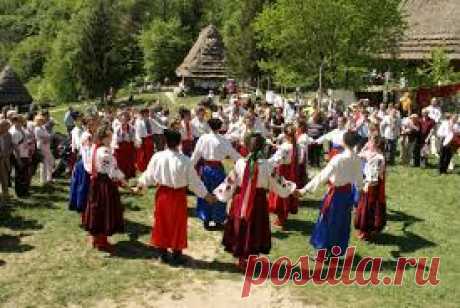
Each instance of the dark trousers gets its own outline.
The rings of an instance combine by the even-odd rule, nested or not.
[[[397,140],[395,139],[385,139],[385,158],[387,163],[391,165],[394,165],[395,161],[396,151],[397,144]]]
[[[451,160],[453,156],[453,152],[451,147],[449,145],[447,146],[442,146],[441,149],[439,165],[439,173],[442,174],[446,174]]]
[[[321,160],[322,146],[322,145],[315,144],[311,144],[309,147],[309,156],[308,156],[310,163],[311,166],[320,167]]]
[[[28,196],[31,179],[32,171],[31,159],[27,158],[21,158],[20,160],[16,159],[14,160],[15,176],[14,180],[15,184],[14,187],[16,195],[19,197],[23,197]]]
[[[413,151],[413,166],[416,167],[420,167],[421,163],[421,150],[422,146],[420,138],[415,141],[415,143]]]

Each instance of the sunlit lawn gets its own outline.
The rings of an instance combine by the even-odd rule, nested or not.
[[[123,194],[122,200],[126,207],[127,232],[112,239],[116,246],[116,253],[113,257],[94,251],[87,242],[86,234],[79,227],[80,216],[67,210],[68,182],[61,180],[52,188],[33,187],[32,197],[26,200],[12,200],[0,208],[0,304],[9,307],[57,307],[75,304],[91,308],[94,303],[107,298],[117,301],[130,295],[133,291],[146,290],[159,294],[170,292],[193,281],[208,281],[210,289],[215,279],[241,281],[242,275],[234,271],[233,260],[220,246],[221,232],[206,233],[194,215],[195,200],[190,197],[189,208],[189,246],[194,255],[212,251],[210,259],[202,260],[197,258],[187,267],[180,271],[152,260],[152,253],[148,246],[152,216],[153,190],[142,196]],[[280,289],[288,288],[292,297],[306,304],[331,307],[459,307],[460,251],[460,222],[458,218],[460,178],[458,172],[454,175],[438,176],[435,169],[424,170],[405,167],[394,167],[389,170],[387,191],[389,220],[386,228],[374,243],[363,243],[352,236],[351,244],[357,246],[357,254],[361,257],[370,256],[383,258],[384,262],[382,276],[393,275],[396,258],[400,256],[415,257],[441,257],[440,284],[436,287],[421,287],[414,285],[414,269],[407,270],[403,287],[311,286],[296,287],[291,284]],[[314,253],[308,241],[318,213],[321,192],[309,197],[296,216],[290,216],[286,231],[273,229],[273,247],[270,258],[286,255],[293,259]],[[62,111],[53,115],[60,122]]]

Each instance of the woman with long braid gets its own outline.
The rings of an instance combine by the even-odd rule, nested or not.
[[[227,177],[224,182],[215,189],[214,193],[220,201],[226,202],[232,199],[228,218],[224,227],[223,243],[225,250],[238,259],[238,267],[244,271],[247,262],[247,258],[251,255],[268,254],[271,248],[271,236],[267,197],[268,191],[273,191],[278,195],[285,198],[296,191],[296,185],[277,175],[274,171],[271,163],[262,158],[265,140],[259,133],[253,133],[245,137],[245,145],[249,151],[248,157],[237,160],[234,168]]]
[[[117,182],[127,185],[124,175],[117,166],[116,160],[112,153],[111,145],[112,139],[112,132],[109,125],[103,125],[97,132],[95,138],[96,143],[92,150],[91,175],[90,185],[88,199],[83,219],[83,225],[92,237],[93,243],[93,247],[101,251],[113,252],[113,247],[108,241],[107,237],[111,236],[116,233],[120,233],[124,231],[123,207],[120,200]]]

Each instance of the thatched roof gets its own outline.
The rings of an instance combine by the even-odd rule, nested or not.
[[[460,0],[408,0],[402,5],[403,14],[407,15],[408,28],[405,34],[405,38],[399,44],[399,50],[395,57],[405,60],[420,60],[430,58],[431,52],[434,48],[443,48],[446,52],[448,57],[453,60],[460,60],[460,23],[459,19],[460,13]]]
[[[0,105],[12,104],[15,105],[30,104],[33,100],[31,96],[26,88],[19,79],[15,72],[14,72],[10,66],[6,66],[0,74]]]
[[[176,73],[178,77],[209,79],[223,79],[227,78],[225,60],[225,54],[224,45],[221,37],[216,27],[212,25],[209,25],[201,31],[199,36],[193,47],[191,49],[181,65],[177,68]]]

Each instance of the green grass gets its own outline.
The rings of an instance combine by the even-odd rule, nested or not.
[[[201,282],[211,293],[216,279],[237,283],[241,282],[242,276],[234,271],[233,259],[222,250],[220,232],[206,233],[194,215],[195,198],[189,199],[189,248],[186,252],[196,259],[186,268],[181,271],[151,260],[152,253],[148,247],[152,216],[153,189],[143,196],[121,195],[126,208],[127,233],[112,237],[118,251],[114,257],[94,251],[87,242],[86,233],[79,228],[80,216],[67,210],[68,194],[68,182],[61,179],[53,188],[44,188],[34,185],[31,199],[21,200],[13,199],[0,209],[0,261],[0,307],[62,307],[72,305],[91,307],[108,299],[117,305],[121,305],[134,294],[140,299],[147,291],[155,295],[143,304],[155,305],[156,298],[185,289],[194,292],[197,282]],[[456,216],[458,211],[460,179],[459,175],[438,176],[435,169],[424,170],[397,166],[388,171],[387,195],[389,220],[386,228],[374,243],[359,242],[352,234],[351,245],[355,245],[359,256],[383,257],[384,263],[383,276],[392,275],[396,256],[417,257],[441,256],[440,283],[437,287],[417,287],[414,282],[414,269],[407,270],[403,287],[312,286],[295,287],[291,284],[278,288],[275,292],[287,291],[290,297],[305,304],[329,307],[456,307],[460,305],[458,281],[460,277],[460,236],[460,221]],[[273,229],[273,248],[269,257],[273,260],[278,256],[287,255],[293,259],[314,253],[308,241],[318,214],[318,205],[322,192],[318,192],[303,203],[298,214],[289,218],[286,231]],[[56,120],[61,122],[63,111],[52,113]],[[231,293],[236,304],[240,295]]]

